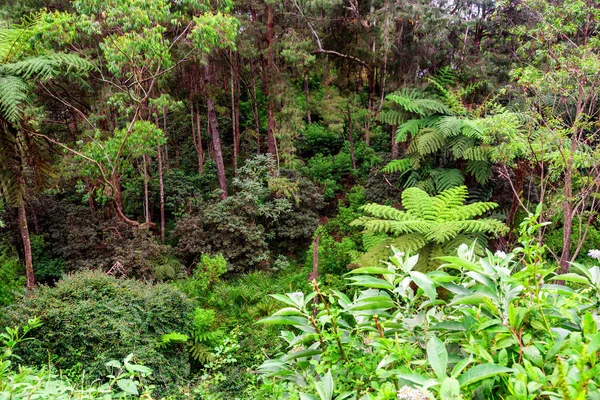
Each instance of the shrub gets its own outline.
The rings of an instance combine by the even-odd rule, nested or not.
[[[19,349],[18,354],[24,362],[33,365],[45,365],[50,358],[51,363],[69,376],[78,377],[85,371],[85,377],[90,380],[102,377],[105,363],[114,359],[122,359],[130,353],[134,353],[137,361],[154,369],[153,380],[159,386],[166,382],[179,382],[188,375],[189,362],[175,349],[169,352],[161,352],[157,347],[160,336],[165,333],[186,331],[191,305],[184,295],[166,284],[152,285],[132,280],[115,278],[99,272],[81,272],[65,278],[57,283],[55,287],[40,286],[31,296],[24,297],[7,309],[7,325],[15,325],[33,316],[38,316],[43,325],[32,333],[32,337],[38,340],[25,348]]]
[[[228,271],[227,262],[223,256],[219,254],[213,257],[206,254],[202,254],[191,276],[177,282],[176,285],[181,291],[191,298],[197,298],[205,295],[210,286],[218,281],[220,277]]]
[[[14,255],[10,254],[8,250],[0,247],[0,308],[7,306],[13,301],[15,294],[21,291],[25,284],[25,277],[19,273],[23,269],[19,259]]]
[[[345,139],[341,135],[337,134],[318,124],[311,124],[306,126],[304,133],[301,139],[300,149],[303,154],[315,154],[317,153],[334,154],[338,153],[342,146]]]

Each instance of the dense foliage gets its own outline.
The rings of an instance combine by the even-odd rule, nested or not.
[[[0,324],[2,328],[0,398],[114,398],[131,397],[175,399],[404,399],[461,398],[552,399],[597,398],[598,316],[596,297],[600,251],[600,58],[600,5],[593,0],[412,0],[281,0],[24,0],[1,2],[0,13]]]

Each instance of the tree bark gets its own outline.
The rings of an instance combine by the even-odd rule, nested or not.
[[[272,7],[269,3],[266,7],[267,11],[267,41],[268,47],[266,64],[263,58],[263,82],[266,96],[268,100],[268,127],[267,131],[268,147],[268,154],[276,155],[275,129],[276,125],[274,109],[275,106],[274,101],[271,95],[270,84],[270,68],[274,65],[273,50],[273,44],[275,36],[274,31],[274,15]]]
[[[32,253],[30,237],[28,226],[26,209],[24,201],[21,201],[18,206],[19,228],[23,244],[24,256],[26,275],[27,289],[32,290],[35,285],[35,280],[32,257]]]
[[[260,135],[260,121],[258,108],[255,73],[254,68],[254,61],[250,59],[250,67],[252,88],[253,104],[253,111],[254,115],[255,127],[257,142],[257,154],[260,154],[261,150]]]
[[[160,145],[157,145],[158,176],[159,182],[159,192],[160,214],[160,231],[161,241],[164,242],[165,240],[165,211],[164,190],[163,173],[162,150]],[[155,122],[158,128],[159,121],[158,120],[158,114],[157,112]],[[166,137],[166,121],[164,124],[163,133]],[[163,115],[165,115],[164,108],[163,109]]]
[[[210,94],[206,94],[206,101],[208,112],[208,116],[212,139],[215,160],[217,168],[219,183],[221,191],[221,198],[224,199],[228,197],[227,185],[221,145],[215,108],[213,100]],[[211,78],[208,65],[204,66],[205,81],[210,84]]]
[[[150,215],[149,196],[148,181],[149,183],[148,164],[147,156],[143,154],[142,163],[143,161],[144,184],[144,212],[145,222],[148,223],[150,222]]]
[[[397,128],[394,124],[394,126],[392,126],[391,145],[391,153],[392,159],[396,159],[398,156],[399,148],[398,144],[396,140],[396,132]]]
[[[234,173],[237,177],[238,162],[240,141],[239,136],[239,119],[238,108],[236,100],[236,87],[234,70],[233,65],[233,61],[232,52],[230,52],[230,80],[231,102],[232,129],[233,143],[233,157]]]

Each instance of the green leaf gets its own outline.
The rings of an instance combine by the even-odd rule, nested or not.
[[[332,376],[329,370],[322,378],[320,382],[317,382],[316,387],[318,393],[321,399],[322,400],[331,400],[333,396],[334,384]]]
[[[575,273],[568,273],[566,274],[558,275],[549,279],[554,280],[559,280],[572,282],[585,284],[589,284],[589,280],[587,278]]]
[[[427,357],[430,364],[439,380],[441,381],[447,376],[446,372],[448,360],[448,353],[446,348],[444,344],[441,340],[434,336],[427,342]]]
[[[289,353],[284,357],[282,359],[283,361],[287,361],[299,358],[306,357],[310,357],[314,355],[322,354],[322,350],[318,349],[304,349],[306,350],[302,350],[295,352]]]
[[[439,394],[441,400],[453,400],[460,399],[460,385],[458,381],[454,378],[446,377],[442,382]]]
[[[300,400],[319,400],[319,398],[314,395],[305,393],[300,393]]]
[[[308,319],[304,317],[290,316],[280,316],[277,315],[269,317],[260,320],[255,323],[271,325],[287,325],[300,326],[298,325],[306,326],[310,326]]]
[[[393,290],[394,286],[388,282],[384,280],[369,276],[365,275],[351,277],[348,279],[353,281],[350,285],[362,286],[370,288],[375,288]]]
[[[409,274],[413,280],[425,293],[432,301],[436,301],[435,300],[437,296],[436,287],[435,283],[426,275],[420,272],[416,271],[411,271]]]
[[[460,387],[464,387],[484,379],[486,379],[496,375],[512,372],[513,370],[509,368],[503,367],[496,364],[488,363],[486,364],[480,364],[474,366],[468,370],[458,378],[459,384],[460,382]]]
[[[583,320],[583,330],[584,334],[588,335],[592,335],[596,333],[597,333],[597,324],[594,318],[590,312],[588,312],[584,315]]]
[[[136,396],[139,395],[138,390],[135,383],[131,380],[127,379],[120,379],[116,382],[118,386],[123,392]]]
[[[376,274],[381,275],[390,274],[394,274],[395,272],[383,267],[362,267],[353,270],[348,273],[349,274]]]

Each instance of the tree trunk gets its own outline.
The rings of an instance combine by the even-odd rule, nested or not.
[[[237,177],[238,162],[239,150],[240,143],[239,136],[239,117],[237,113],[236,90],[235,77],[233,65],[233,60],[232,53],[230,50],[230,80],[231,102],[232,131],[233,141],[233,157],[234,173]]]
[[[563,205],[563,245],[561,257],[559,261],[559,265],[563,274],[567,273],[570,267],[569,263],[570,257],[570,251],[573,222],[573,208],[572,203],[573,199],[572,190],[572,181],[574,158],[575,151],[577,150],[578,144],[578,132],[576,129],[571,139],[571,150],[565,174],[564,185],[564,195],[565,199]]]
[[[30,237],[27,220],[27,215],[25,206],[24,201],[21,201],[18,207],[19,227],[20,232],[23,244],[25,267],[26,273],[27,289],[32,290],[35,285],[35,279],[33,267],[32,254],[31,244]]]
[[[391,153],[392,159],[396,159],[398,156],[399,148],[398,144],[396,140],[396,132],[397,128],[394,124],[394,126],[392,126],[391,145]]]
[[[165,240],[165,209],[164,192],[163,173],[162,150],[160,145],[157,145],[158,176],[159,182],[159,192],[160,214],[160,231],[161,241],[164,242]],[[163,133],[166,137],[166,121],[164,124]],[[158,118],[158,112],[156,115],[156,121],[157,128],[159,123]],[[163,109],[163,115],[165,115],[164,108]]]
[[[168,140],[165,141],[164,150],[164,171],[168,171],[169,167],[168,146]],[[167,126],[167,116],[166,107],[162,107],[163,119],[163,132],[166,138]]]
[[[221,198],[224,199],[228,197],[227,184],[223,159],[217,119],[214,103],[210,94],[206,94],[206,99],[210,128],[212,139],[215,160],[217,167],[218,176],[221,192]],[[204,66],[205,82],[210,83],[211,78],[208,65]]]
[[[274,108],[275,107],[270,88],[270,68],[272,68],[274,63],[273,54],[273,43],[275,35],[274,32],[274,15],[272,7],[269,3],[267,6],[267,38],[268,50],[266,64],[263,58],[263,80],[265,95],[268,100],[268,127],[267,131],[268,145],[268,153],[276,156],[275,128],[276,126]]]
[[[147,156],[143,154],[143,158],[142,160],[143,164],[144,182],[144,212],[145,222],[148,223],[150,222],[150,215],[149,196],[148,181],[149,183],[148,165]]]
[[[257,98],[256,85],[256,81],[254,69],[254,61],[250,59],[250,67],[252,88],[253,104],[253,111],[254,115],[255,127],[257,142],[257,154],[260,154],[261,150],[260,137],[260,120],[259,116]]]
[[[117,173],[111,178],[112,188],[114,190],[113,201],[114,206],[117,217],[127,224],[134,227],[139,227],[140,223],[137,221],[129,219],[123,212],[121,191],[120,186],[120,178]]]

